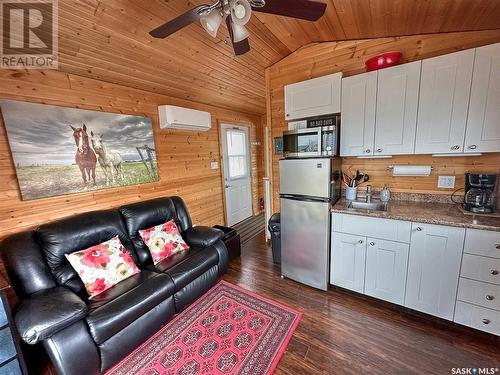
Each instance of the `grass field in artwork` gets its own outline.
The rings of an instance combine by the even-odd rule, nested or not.
[[[81,172],[76,164],[64,166],[60,165],[20,167],[16,169],[19,183],[22,190],[24,199],[35,199],[58,195],[68,194],[102,189],[107,188],[156,182],[158,177],[150,174],[143,162],[125,162],[123,165],[123,180],[117,179],[114,184],[106,185],[106,181],[104,173],[97,166],[96,173],[96,185],[85,188],[82,184]],[[153,163],[156,169],[156,162]]]

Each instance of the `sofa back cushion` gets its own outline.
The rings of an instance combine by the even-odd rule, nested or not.
[[[37,231],[40,246],[50,269],[57,283],[57,284],[66,286],[82,296],[86,296],[85,288],[78,275],[64,255],[86,249],[109,240],[118,235],[121,242],[135,261],[137,263],[137,257],[134,251],[127,234],[118,211],[114,210],[106,210],[104,211],[96,211],[82,214],[40,226]]]
[[[27,231],[21,233],[15,234],[3,240],[0,244],[0,254],[11,282],[18,297],[22,298],[34,293],[57,286],[55,281],[42,253],[37,240],[36,232],[32,231]]]
[[[180,198],[176,197],[170,198],[160,198],[137,203],[124,206],[120,208],[120,212],[124,220],[127,231],[135,249],[141,265],[152,265],[153,261],[149,250],[140,235],[139,231],[163,224],[170,220],[174,221],[181,233],[191,226],[191,220],[183,202]]]

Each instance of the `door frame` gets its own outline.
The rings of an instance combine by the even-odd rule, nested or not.
[[[222,120],[218,120],[219,134],[220,163],[221,177],[221,185],[222,189],[223,205],[225,225],[227,226],[229,221],[228,216],[226,200],[225,175],[224,150],[224,142],[223,138],[224,134],[224,129],[229,128],[236,128],[243,130],[247,133],[247,148],[248,152],[247,157],[247,163],[248,173],[250,180],[251,201],[252,217],[255,213],[254,200],[254,179],[253,172],[251,167],[252,163],[252,154],[250,136],[251,138],[251,125],[229,120],[228,121]]]

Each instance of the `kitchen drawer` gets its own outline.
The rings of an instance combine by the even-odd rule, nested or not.
[[[392,241],[407,243],[410,243],[411,227],[411,222],[362,216],[333,213],[333,221],[332,230],[336,232],[345,233]]]
[[[9,327],[0,330],[0,364],[16,356],[16,350],[11,334]]]
[[[482,282],[468,279],[461,277],[460,279],[457,299],[461,301],[500,311],[500,286]]]
[[[468,254],[464,254],[463,256],[461,272],[461,276],[471,279],[495,284],[500,285],[500,259],[495,259],[476,255]]]
[[[500,259],[500,232],[479,230],[473,229],[467,229],[465,243],[464,252],[469,254],[473,254],[491,257]]]
[[[19,363],[17,359],[15,359],[5,364],[4,366],[0,367],[0,374],[3,375],[22,375],[22,374]]]
[[[500,335],[500,312],[466,303],[457,301],[455,311],[454,322],[480,330],[497,335]]]

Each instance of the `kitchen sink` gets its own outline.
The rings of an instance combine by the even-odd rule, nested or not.
[[[359,209],[372,210],[377,211],[381,211],[385,212],[388,211],[388,205],[387,203],[379,202],[369,202],[355,201],[351,201],[348,206],[348,208]]]

